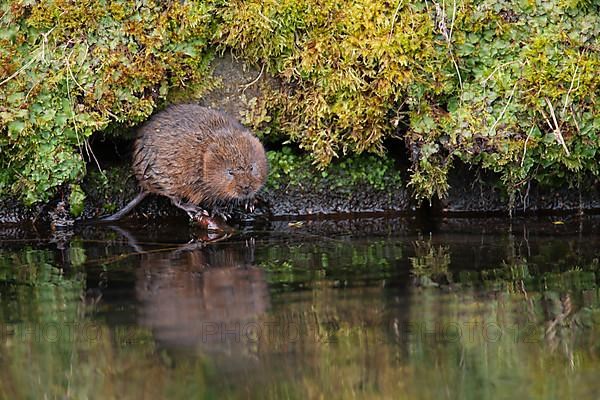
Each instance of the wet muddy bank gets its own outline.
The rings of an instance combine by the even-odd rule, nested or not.
[[[523,183],[515,192],[512,200],[506,191],[499,188],[500,177],[492,173],[485,173],[480,170],[463,165],[451,172],[449,177],[450,189],[446,198],[435,203],[438,214],[461,213],[472,213],[473,215],[491,213],[507,215],[512,212],[513,215],[543,213],[596,213],[600,211],[600,186],[596,177],[580,177],[574,176],[562,185],[553,187],[540,185],[535,182]]]
[[[591,181],[579,188],[546,188],[533,184],[517,193],[511,210],[509,196],[496,186],[493,175],[483,176],[466,168],[453,172],[450,178],[451,186],[447,197],[441,201],[436,199],[430,204],[419,205],[412,199],[410,189],[403,185],[381,189],[362,182],[353,186],[331,187],[331,179],[317,179],[301,184],[281,182],[262,191],[258,197],[254,213],[249,214],[241,209],[234,211],[233,221],[251,223],[255,220],[275,220],[293,218],[342,219],[361,217],[379,217],[388,219],[392,216],[405,216],[428,218],[451,216],[508,218],[523,215],[532,216],[550,214],[596,214],[600,209],[600,191],[597,183]],[[66,226],[76,222],[89,222],[117,211],[137,195],[139,188],[127,165],[105,169],[103,175],[97,172],[90,172],[81,186],[86,194],[85,206],[81,216],[74,218],[68,213],[68,194],[64,194],[45,204],[28,207],[13,199],[0,199],[0,224],[24,224]],[[150,195],[125,219],[140,220],[174,217],[185,218],[185,214],[171,204],[165,197]]]
[[[438,217],[424,218],[414,215],[407,214],[379,213],[381,214],[343,215],[324,217],[289,217],[271,218],[257,217],[251,221],[231,221],[234,230],[227,236],[239,240],[252,237],[258,234],[265,236],[274,235],[279,240],[289,239],[292,243],[299,240],[308,241],[315,240],[320,242],[343,238],[369,238],[396,235],[427,239],[433,236],[439,239],[450,235],[459,241],[482,235],[511,235],[512,239],[526,246],[531,232],[535,232],[537,236],[559,237],[564,236],[583,236],[600,232],[600,215],[572,215],[497,217],[466,218],[462,217]],[[144,219],[135,215],[116,223],[106,223],[94,221],[78,221],[72,225],[53,228],[48,225],[27,223],[15,224],[0,224],[0,247],[21,246],[25,243],[45,243],[54,244],[59,247],[75,238],[102,240],[110,240],[118,238],[128,241],[127,231],[143,232],[144,243],[174,242],[187,243],[207,241],[206,232],[196,225],[188,223],[187,216],[181,215]]]

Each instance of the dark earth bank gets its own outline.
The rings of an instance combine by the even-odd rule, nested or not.
[[[554,189],[542,187],[533,183],[516,193],[512,208],[509,196],[495,185],[495,177],[464,168],[452,172],[450,179],[451,187],[447,197],[441,200],[435,199],[430,203],[418,204],[411,197],[410,189],[403,186],[386,189],[376,189],[367,184],[358,184],[352,187],[329,187],[326,180],[294,185],[282,182],[279,186],[264,189],[257,198],[256,210],[250,214],[241,209],[235,211],[233,219],[237,221],[252,220],[256,218],[280,219],[286,217],[324,217],[389,214],[443,216],[453,215],[476,216],[503,216],[549,214],[596,214],[600,208],[600,195],[597,182],[591,181],[579,187]],[[108,182],[101,180],[98,173],[91,173],[84,181],[82,188],[86,194],[85,207],[81,216],[75,219],[68,213],[68,190],[61,196],[46,204],[26,207],[14,199],[0,199],[0,224],[17,224],[27,222],[41,224],[69,225],[75,221],[90,221],[117,211],[133,198],[139,190],[128,166],[106,170]],[[184,213],[172,205],[168,199],[151,195],[140,204],[131,215],[124,217],[130,219],[153,219],[163,217],[184,217]]]

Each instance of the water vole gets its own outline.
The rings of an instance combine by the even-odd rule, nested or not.
[[[171,106],[156,114],[139,129],[133,152],[133,170],[141,188],[140,194],[118,212],[104,219],[110,221],[119,219],[130,211],[149,193],[159,194],[170,198],[174,205],[184,210],[192,218],[206,214],[204,207],[213,208],[234,203],[248,204],[257,192],[265,183],[268,172],[268,166],[263,146],[252,133],[229,115],[212,109],[193,104],[182,104]]]

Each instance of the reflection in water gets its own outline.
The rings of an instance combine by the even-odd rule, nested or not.
[[[217,243],[230,237],[229,233],[203,234],[201,241],[195,237],[189,242],[167,251],[145,251],[133,233],[117,226],[110,227],[127,239],[129,245],[141,255],[135,275],[135,295],[140,304],[137,314],[140,325],[150,328],[156,340],[163,346],[170,348],[191,348],[200,347],[205,351],[220,351],[244,344],[249,340],[253,341],[258,318],[267,311],[269,304],[268,290],[263,270],[254,265],[254,238],[247,238],[244,244]]]
[[[338,233],[330,220],[322,233],[317,221],[282,226],[282,230],[239,234],[215,243],[195,242],[187,225],[168,224],[117,231],[97,227],[88,232],[70,232],[63,241],[0,242],[0,335],[0,398],[76,398],[153,399],[176,398],[403,398],[408,399],[479,398],[598,399],[600,364],[599,226],[581,235],[572,224],[512,227],[469,221],[451,229],[442,225],[432,235],[406,226],[402,234],[397,233],[398,220],[387,227],[383,219],[342,224]],[[369,236],[351,233],[362,224],[368,227]],[[98,294],[94,302],[81,301],[85,292]],[[78,335],[66,335],[72,326]]]
[[[220,248],[207,248],[188,250],[176,250],[169,254],[159,253],[144,254],[137,272],[135,289],[137,298],[141,303],[139,311],[139,322],[143,325],[151,328],[156,339],[162,344],[169,347],[194,347],[199,345],[211,350],[242,343],[241,337],[249,333],[247,329],[267,310],[269,303],[267,287],[263,270],[251,264],[247,259],[250,249],[245,253],[238,248],[225,246]]]

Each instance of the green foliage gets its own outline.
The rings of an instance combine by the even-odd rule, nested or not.
[[[90,157],[87,140],[94,132],[104,129],[111,123],[133,125],[147,118],[159,102],[166,99],[171,89],[185,87],[188,95],[195,96],[212,83],[207,78],[208,73],[206,44],[211,35],[210,8],[203,2],[165,2],[153,1],[141,3],[132,0],[71,2],[62,0],[28,2],[16,1],[0,3],[0,151],[0,195],[17,194],[28,204],[49,199],[60,184],[78,182],[85,173],[84,155]],[[82,201],[80,196],[72,199]]]
[[[79,216],[83,212],[84,206],[85,195],[80,186],[76,184],[72,184],[70,188],[71,188],[70,195],[69,199],[70,211],[73,216]]]
[[[303,148],[310,151],[321,166],[328,164],[333,158],[348,152],[383,152],[382,139],[393,134],[395,128],[390,121],[403,100],[408,87],[440,78],[439,87],[446,85],[447,78],[434,76],[432,71],[441,69],[443,65],[429,65],[425,68],[419,67],[423,60],[436,57],[432,40],[415,41],[414,37],[429,37],[433,26],[427,13],[418,11],[419,6],[411,5],[401,6],[402,12],[395,13],[395,7],[388,3],[364,1],[352,2],[301,0],[255,1],[238,2],[223,13],[224,22],[221,26],[220,36],[223,43],[236,49],[253,61],[266,63],[285,82],[281,89],[264,100],[274,108],[278,126]]]
[[[137,184],[133,185],[127,183],[135,180],[129,167],[123,166],[121,167],[109,168],[105,169],[101,172],[94,170],[89,171],[84,182],[84,190],[90,197],[99,201],[102,207],[102,211],[107,214],[116,212],[119,208],[118,201],[121,200],[125,201],[135,195],[139,191]],[[120,183],[117,185],[113,184],[116,182]]]
[[[0,195],[17,194],[28,204],[49,199],[62,184],[78,184],[86,172],[84,160],[91,159],[87,139],[94,133],[116,125],[134,125],[144,120],[164,101],[194,97],[213,85],[208,65],[214,47],[232,52],[262,66],[280,81],[259,100],[251,99],[245,121],[269,139],[290,140],[309,152],[321,172],[333,159],[366,152],[382,155],[384,138],[403,137],[412,163],[409,183],[418,199],[444,196],[448,189],[447,176],[455,159],[497,172],[511,195],[533,179],[543,183],[577,183],[584,174],[598,175],[600,104],[596,100],[600,91],[600,4],[595,0],[508,1],[504,0],[462,0],[455,2],[391,2],[315,0],[153,1],[140,3],[133,0],[71,2],[64,0],[36,2],[14,0],[0,3]],[[377,177],[370,172],[356,177],[377,185]],[[271,160],[285,166],[285,157]]]
[[[358,185],[367,185],[376,190],[383,190],[398,187],[401,183],[401,178],[398,171],[394,166],[392,160],[370,155],[348,157],[336,163],[331,164],[326,168],[319,171],[308,156],[295,154],[290,147],[285,147],[280,151],[268,151],[267,156],[270,167],[270,172],[267,184],[268,187],[277,187],[289,184],[296,186],[301,185],[321,183],[333,189],[342,188],[354,188]]]
[[[454,158],[498,172],[506,188],[512,193],[533,179],[544,183],[577,181],[569,178],[574,174],[598,174],[598,133],[600,129],[600,104],[596,100],[600,91],[600,55],[598,39],[600,35],[600,4],[596,1],[544,1],[466,0],[453,2],[399,2],[287,0],[281,1],[235,1],[221,13],[223,21],[218,31],[220,40],[251,61],[265,64],[284,83],[266,97],[263,104],[255,104],[256,127],[268,129],[274,126],[311,153],[321,167],[343,153],[368,151],[382,153],[382,139],[403,133],[413,163],[411,182],[417,198],[443,197],[448,189],[446,177]],[[264,109],[270,109],[270,115],[265,118]]]

